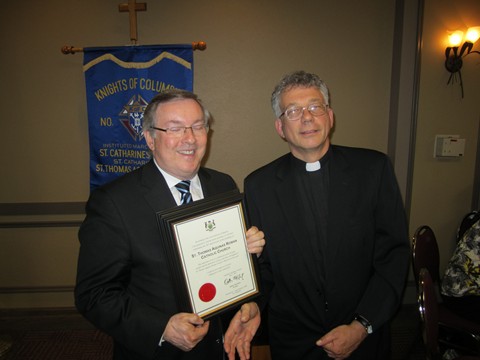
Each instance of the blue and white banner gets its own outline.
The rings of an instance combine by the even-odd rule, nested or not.
[[[91,190],[143,165],[150,160],[148,148],[142,134],[143,113],[149,101],[158,93],[171,88],[177,88],[193,91],[193,51],[192,44],[182,45],[131,46],[98,48],[85,48],[83,70],[85,74],[88,114],[90,150],[90,186]]]

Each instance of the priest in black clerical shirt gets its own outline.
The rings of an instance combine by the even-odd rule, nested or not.
[[[268,240],[260,259],[260,265],[265,296],[258,301],[264,312],[268,312],[268,325],[269,342],[273,360],[300,360],[337,358],[362,359],[389,359],[389,341],[388,324],[401,302],[409,261],[409,248],[407,224],[401,196],[392,166],[387,156],[377,151],[330,144],[330,135],[334,122],[334,115],[329,103],[328,87],[317,75],[299,71],[284,77],[275,88],[272,97],[272,106],[276,116],[275,125],[277,133],[289,144],[290,152],[255,171],[246,178],[244,187],[251,224],[261,228]]]

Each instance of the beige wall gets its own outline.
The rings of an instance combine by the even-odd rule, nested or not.
[[[462,73],[465,98],[461,99],[461,91],[459,83],[447,86],[449,75],[444,66],[446,41],[448,32],[459,29],[464,31],[471,26],[480,25],[480,2],[473,0],[452,1],[444,0],[425,0],[425,9],[418,117],[417,136],[414,167],[410,229],[412,233],[418,226],[425,224],[430,225],[435,232],[441,253],[441,272],[446,267],[455,245],[455,233],[463,215],[471,210],[473,183],[480,115],[480,54],[471,54],[465,58]],[[433,159],[434,140],[436,134],[454,134],[466,139],[465,154],[463,158],[449,159]],[[478,42],[474,49],[480,49]]]
[[[299,69],[317,72],[328,82],[332,93],[332,106],[336,114],[336,128],[333,143],[372,148],[387,152],[395,2],[380,0],[366,0],[361,2],[305,0],[301,4],[287,0],[259,1],[188,0],[184,1],[147,1],[148,12],[138,13],[139,44],[190,43],[194,41],[207,41],[207,50],[194,53],[194,88],[215,116],[210,154],[205,165],[230,173],[241,187],[244,178],[249,172],[284,153],[288,149],[275,133],[269,99],[273,86],[284,73]],[[4,3],[0,15],[0,83],[3,135],[0,148],[4,169],[0,178],[0,205],[16,203],[85,202],[89,193],[87,119],[81,54],[62,55],[59,48],[64,45],[83,47],[129,45],[128,15],[117,11],[120,0],[42,1],[25,0]],[[451,11],[446,0],[440,1],[445,8],[433,6],[433,0],[427,0],[422,61],[422,73],[410,230],[423,223],[429,223],[434,227],[442,244],[446,244],[454,233],[459,215],[469,210],[478,123],[478,57],[466,60],[464,75],[465,99],[459,99],[459,87],[446,86],[447,74],[443,67],[443,38],[447,28],[441,15]],[[76,226],[61,228],[0,228],[0,307],[72,306],[70,290],[74,283],[77,251]],[[433,136],[437,133],[459,134],[467,139],[467,154],[460,161],[440,162],[432,158]],[[1,214],[1,222],[40,220],[62,221],[66,215],[30,216]],[[480,24],[479,5],[474,0],[454,2],[463,12],[474,7]],[[83,214],[74,214],[67,219],[80,220]]]

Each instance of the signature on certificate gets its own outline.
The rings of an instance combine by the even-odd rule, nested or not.
[[[240,273],[224,279],[224,284],[227,285],[231,285],[244,281],[244,273]]]

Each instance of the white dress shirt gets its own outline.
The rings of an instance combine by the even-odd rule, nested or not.
[[[180,205],[181,201],[181,194],[175,186],[178,183],[183,180],[191,180],[190,187],[190,191],[192,195],[192,200],[194,201],[199,200],[204,198],[200,180],[197,173],[192,179],[179,179],[171,175],[165,171],[158,165],[154,158],[154,161],[157,167],[162,174],[165,179],[170,190],[177,204]]]

